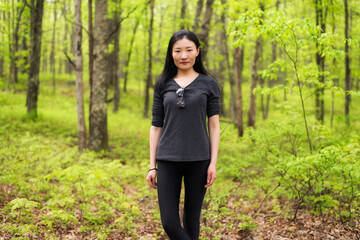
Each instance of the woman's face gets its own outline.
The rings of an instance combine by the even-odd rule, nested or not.
[[[172,55],[175,64],[179,70],[186,71],[192,69],[195,63],[196,57],[198,56],[200,49],[196,47],[195,43],[191,41],[186,38],[183,38],[183,39],[176,41],[172,49]]]

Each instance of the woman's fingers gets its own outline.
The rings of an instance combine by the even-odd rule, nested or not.
[[[211,165],[210,163],[210,165],[207,172],[207,185],[206,183],[205,188],[207,188],[211,186],[214,182],[216,178],[216,165]]]
[[[207,181],[207,185],[206,183],[205,188],[207,188],[211,186],[214,182],[216,178],[215,173],[211,172],[209,174],[208,172]]]
[[[156,181],[156,174],[150,173],[149,173],[146,179],[148,182],[151,188],[157,189],[155,188],[157,188],[156,184],[157,186]]]

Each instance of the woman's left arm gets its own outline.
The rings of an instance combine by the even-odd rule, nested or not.
[[[208,168],[207,177],[207,183],[204,188],[206,188],[210,187],[214,182],[216,178],[216,167],[219,148],[220,138],[220,132],[219,115],[217,114],[212,116],[211,116],[208,121],[209,135],[210,139],[211,153],[211,160],[210,164]]]

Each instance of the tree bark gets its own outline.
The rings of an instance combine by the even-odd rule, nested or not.
[[[70,51],[73,57],[74,55],[75,57],[76,52],[74,47],[75,43],[75,27],[72,23],[71,27],[70,42]],[[69,68],[69,73],[72,74],[75,69],[73,65],[68,62]]]
[[[45,73],[49,72],[48,71],[47,66],[48,68],[47,50],[46,45],[42,50],[41,57],[42,55],[42,60],[41,71]],[[51,66],[50,67],[51,69]]]
[[[255,127],[256,105],[256,97],[253,93],[254,89],[255,89],[257,84],[258,78],[257,69],[258,71],[257,65],[258,63],[261,45],[261,37],[258,37],[256,41],[255,50],[254,56],[251,65],[251,70],[250,89],[250,98],[248,114],[248,121],[247,123],[249,127]]]
[[[193,29],[192,29],[194,33],[197,33],[200,26],[200,22],[203,6],[203,2],[205,1],[201,0],[198,0],[197,3],[196,11],[193,27]]]
[[[108,145],[107,115],[107,86],[106,75],[107,63],[106,59],[107,53],[107,45],[106,41],[108,36],[108,31],[107,29],[108,25],[107,21],[108,15],[108,0],[95,0],[95,9],[94,36],[97,43],[94,47],[94,53],[95,57],[94,62],[94,66],[92,92],[91,107],[90,111],[91,113],[90,126],[89,148],[96,151],[99,151],[103,149],[107,149]]]
[[[30,66],[29,70],[28,79],[27,98],[26,103],[28,115],[33,119],[37,117],[37,102],[39,91],[39,81],[40,59],[41,48],[42,26],[42,20],[43,14],[44,0],[31,0],[31,15],[30,38]]]
[[[226,35],[224,39],[224,36],[223,29],[220,29],[220,30],[216,35],[217,42],[219,42],[219,46],[218,50],[220,51],[220,55],[223,56],[218,62],[219,69],[216,69],[216,73],[215,75],[218,82],[219,87],[220,91],[220,115],[222,116],[226,116],[225,106],[224,101],[224,87],[227,73],[226,70],[226,64],[225,53],[227,49],[225,49],[226,41]],[[230,109],[229,114],[231,111]]]
[[[23,58],[21,67],[21,71],[22,73],[26,73],[28,68],[27,69],[28,61],[28,56],[26,55],[24,56],[23,54],[22,58]],[[27,40],[25,36],[22,39],[22,48],[21,46],[22,51],[28,51],[28,49]]]
[[[54,95],[56,91],[55,70],[55,42],[56,24],[56,13],[57,15],[56,8],[56,1],[54,1],[54,16],[53,29],[51,46],[50,61],[51,68],[52,74],[53,92]],[[75,4],[75,8],[76,6],[78,0],[76,0]],[[81,14],[80,16],[80,24],[81,22]],[[81,64],[81,68],[82,68],[82,62]],[[81,74],[82,74],[82,70],[81,69]],[[75,18],[76,20],[76,15]],[[80,4],[81,6],[81,3]],[[81,57],[82,59],[82,56]],[[82,79],[81,80],[82,82]]]
[[[236,74],[236,92],[237,90],[236,99],[236,109],[237,107],[236,116],[236,126],[238,130],[238,137],[242,137],[244,132],[243,121],[243,116],[242,95],[242,74],[244,63],[244,47],[238,48],[240,47],[238,47],[234,49],[234,63]]]
[[[24,0],[23,3],[21,7],[19,8],[17,8],[17,17],[16,21],[13,35],[14,43],[13,47],[14,51],[13,51],[15,55],[14,58],[13,68],[14,72],[13,77],[13,85],[15,91],[15,83],[19,82],[18,81],[18,72],[19,66],[18,68],[19,58],[18,54],[19,46],[19,34],[20,24],[24,9],[25,9],[26,2]],[[15,17],[16,16],[12,17],[15,18]]]
[[[266,103],[265,108],[263,112],[263,119],[267,119],[269,110],[270,100],[271,95],[269,94],[268,94],[266,99]],[[272,58],[271,62],[274,63],[276,59],[276,54],[277,44],[278,43],[274,42],[272,44]],[[274,80],[268,79],[268,87],[271,88],[274,84]]]
[[[181,20],[180,29],[185,29],[186,27],[186,11],[187,5],[186,0],[180,0],[182,1],[181,10]]]
[[[124,82],[123,91],[126,92],[127,92],[127,83],[129,68],[128,70],[130,62],[132,53],[133,45],[135,39],[136,33],[138,27],[140,22],[140,18],[137,18],[136,21],[132,37],[131,37],[129,50],[128,51],[124,69],[125,69],[124,78]]]
[[[226,26],[226,10],[225,8],[223,12],[222,10],[221,19],[222,26],[221,31],[221,44],[222,54],[226,63],[226,68],[224,68],[227,73],[230,85],[230,92],[229,111],[229,115],[232,119],[236,120],[236,98],[234,88],[235,90],[235,81],[233,76],[233,72],[230,65],[230,61],[228,43],[228,38],[226,32],[227,27]],[[226,0],[221,0],[222,5],[225,6],[227,2]],[[224,110],[224,115],[225,113],[225,108]],[[223,102],[223,98],[222,96],[222,100]]]
[[[7,12],[7,20],[8,18],[7,25],[7,30],[9,49],[9,54],[10,52],[9,56],[8,54],[10,63],[9,69],[9,73],[7,77],[8,78],[6,88],[7,91],[10,91],[10,87],[12,78],[13,71],[11,62],[12,56],[11,54],[12,50],[12,44],[11,23],[10,18],[11,20],[10,12]]]
[[[69,27],[67,22],[65,22],[65,30],[63,38],[63,43],[64,41],[63,47],[64,45],[63,51],[67,53],[68,51],[68,41]],[[67,59],[66,58],[63,62],[65,69],[65,73],[71,74],[73,66],[71,66],[71,65]],[[64,4],[63,13],[65,20],[67,17],[67,7],[68,7],[66,2]],[[60,66],[59,71],[59,73],[62,73],[62,69]]]
[[[75,47],[76,55],[75,53],[76,58],[75,62],[76,68],[76,92],[77,106],[78,128],[79,150],[81,153],[85,147],[86,149],[86,135],[85,116],[84,112],[83,89],[83,83],[82,79],[83,69],[82,43],[82,32],[81,9],[81,0],[75,0],[75,19],[76,29]],[[55,63],[52,70],[54,74],[55,68]],[[56,9],[55,12],[56,14]]]
[[[92,103],[91,99],[93,99],[93,78],[94,58],[94,44],[93,25],[92,0],[88,0],[88,22],[89,50],[89,91],[90,95],[89,108],[89,123],[93,117],[91,111],[92,107]],[[93,131],[92,126],[94,125],[90,124],[89,125],[89,133]]]
[[[349,113],[351,99],[351,95],[347,92],[351,90],[351,73],[350,66],[349,45],[348,41],[349,37],[349,15],[348,0],[344,0],[345,12],[345,63],[345,119],[346,123],[349,127],[350,124]]]
[[[155,0],[150,0],[150,9],[151,13],[149,30],[148,57],[149,55],[148,64],[148,68],[146,84],[145,91],[145,100],[144,113],[144,117],[146,118],[148,117],[149,101],[149,91],[150,87],[152,84],[152,76],[151,72],[152,68],[152,35],[153,29],[154,9],[154,4]]]
[[[317,86],[315,90],[316,114],[316,119],[322,123],[324,122],[324,89],[323,85],[325,82],[325,78],[323,74],[320,74],[324,72],[325,68],[325,56],[321,56],[320,50],[318,44],[316,44],[317,51],[316,56],[316,61],[320,75],[319,78],[319,83],[323,86]],[[322,33],[325,33],[326,19],[326,7],[323,5],[322,0],[315,0],[316,20],[316,25],[321,27],[322,31]]]
[[[210,24],[213,12],[212,6],[214,2],[214,0],[207,0],[206,4],[206,8],[205,13],[203,17],[200,33],[198,35],[201,45],[202,51],[201,49],[202,59],[205,60],[206,58],[208,47],[208,41],[210,29]]]
[[[119,72],[120,74],[119,65],[119,55],[120,47],[119,49],[120,44],[119,37],[120,39],[121,25],[121,21],[118,23],[120,19],[120,15],[118,10],[117,9],[114,13],[114,17],[115,25],[119,24],[119,26],[116,31],[114,35],[114,44],[113,61],[111,64],[113,67],[113,77],[112,75],[113,81],[114,92],[113,99],[113,112],[117,112],[119,107],[120,99],[120,85],[119,87],[120,82],[119,81],[120,77]],[[119,3],[116,0],[116,4],[121,4],[120,5],[120,14],[121,12],[121,6],[122,0],[119,1]]]
[[[334,105],[335,100],[335,96],[334,91],[332,91],[331,102],[331,116],[330,123],[331,129],[333,126],[333,121],[335,113],[335,103]],[[332,34],[335,35],[335,31],[336,27],[335,22],[335,15],[333,11],[332,13],[333,22],[332,25]],[[338,79],[334,77],[333,78],[333,85],[334,87],[338,85]],[[336,69],[336,58],[333,58],[333,69]],[[332,4],[333,4],[332,0],[331,3]],[[334,49],[336,48],[334,47],[333,47]]]
[[[267,119],[269,110],[270,103],[270,99],[271,95],[269,94],[268,93],[266,101],[266,105],[263,114],[263,119]],[[276,42],[272,42],[272,57],[271,61],[273,64],[276,60],[277,56],[277,44]],[[271,88],[275,83],[275,81],[270,79],[268,79],[268,87]],[[280,0],[277,0],[276,4],[276,8],[277,12],[279,10]],[[279,75],[281,75],[280,73]]]
[[[14,73],[15,59],[15,44],[14,40],[15,36],[15,12],[14,0],[12,0],[12,15],[11,20],[12,18],[11,25],[11,29],[10,26],[10,21],[9,24],[9,49],[11,54],[10,59],[10,66],[8,78],[8,81],[6,89],[9,91],[10,91],[10,83],[14,84],[13,85],[13,89],[14,93],[16,91],[15,86],[15,77],[13,77]],[[12,34],[11,33],[10,29],[12,30]],[[11,34],[12,36],[10,39]]]
[[[230,85],[230,93],[229,110],[229,114],[231,118],[235,120],[237,116],[237,106],[236,101],[237,101],[235,92],[236,90],[236,84],[230,62],[229,50],[227,40],[228,38],[226,32],[227,27],[226,26],[226,14],[224,10],[221,17],[222,24],[223,23],[222,27],[222,31],[224,42],[224,56],[226,61],[228,77]],[[226,5],[227,1],[223,0],[221,1],[223,5]]]
[[[248,115],[248,121],[247,123],[249,127],[255,127],[256,107],[256,97],[253,93],[253,92],[256,87],[258,79],[258,72],[257,74],[258,69],[258,65],[260,54],[260,53],[262,46],[262,37],[260,36],[256,39],[255,50],[253,60],[251,64],[251,69],[250,90],[250,97]],[[265,8],[264,4],[260,4],[260,8],[263,12]],[[259,23],[262,24],[262,22]]]

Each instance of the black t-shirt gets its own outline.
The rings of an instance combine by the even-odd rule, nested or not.
[[[207,76],[200,73],[196,79],[184,88],[184,94],[185,108],[177,107],[177,102],[178,98],[175,91],[181,87],[172,79],[168,80],[161,92],[154,91],[154,96],[152,112],[152,125],[158,127],[162,127],[162,130],[158,145],[156,158],[157,160],[178,161],[191,161],[208,160],[211,158],[210,153],[210,145],[206,122],[206,116],[210,117],[219,113],[220,109],[219,99],[220,91],[217,82],[214,78]]]

